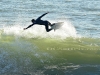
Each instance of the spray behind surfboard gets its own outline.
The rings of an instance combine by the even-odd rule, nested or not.
[[[64,22],[62,27],[60,28],[55,31],[53,30],[49,32],[46,32],[45,27],[42,25],[35,25],[32,27],[26,30],[23,30],[24,27],[18,25],[7,27],[4,28],[4,33],[8,35],[12,35],[20,37],[33,38],[62,38],[63,39],[67,37],[76,37],[76,31],[74,27],[70,22],[71,21],[61,21],[59,22]],[[53,21],[52,23],[54,23]]]

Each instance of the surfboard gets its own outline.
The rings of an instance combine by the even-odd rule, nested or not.
[[[57,23],[53,23],[51,26],[52,29],[54,29],[54,31],[61,28],[62,27],[64,22],[59,22]]]

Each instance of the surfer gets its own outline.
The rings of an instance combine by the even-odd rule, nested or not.
[[[30,20],[32,21],[32,24],[25,28],[23,29],[25,30],[36,24],[43,25],[44,25],[47,32],[51,31],[52,29],[53,28],[48,29],[50,28],[48,27],[53,25],[48,21],[47,20],[45,21],[41,20],[42,17],[49,13],[48,11],[47,13],[45,13],[36,19],[36,20],[34,19]]]

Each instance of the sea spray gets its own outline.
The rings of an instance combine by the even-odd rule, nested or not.
[[[77,33],[75,28],[71,23],[70,21],[61,21],[64,22],[62,27],[59,29],[55,31],[53,30],[49,32],[46,32],[45,27],[46,26],[40,25],[35,25],[32,27],[26,30],[23,30],[24,27],[17,25],[7,27],[3,28],[4,32],[4,34],[17,36],[18,37],[33,38],[59,38],[64,39],[68,37],[77,37]],[[53,20],[52,23],[54,23]]]

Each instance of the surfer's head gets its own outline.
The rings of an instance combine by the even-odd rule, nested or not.
[[[35,19],[32,19],[31,22],[34,23]]]

